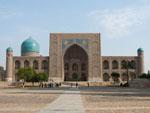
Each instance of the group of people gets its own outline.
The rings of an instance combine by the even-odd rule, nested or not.
[[[76,81],[75,86],[77,89],[78,87],[78,83]],[[70,86],[73,87],[75,85],[72,83],[70,83]]]
[[[40,88],[46,88],[59,87],[61,86],[61,83],[45,83],[41,82],[39,85]]]
[[[59,83],[52,81],[54,82],[48,82],[50,83],[46,82],[40,82],[38,86],[40,88],[47,88],[60,87],[62,86],[62,83],[60,82]],[[78,82],[74,83],[76,82],[73,82],[69,83],[63,83],[65,85],[67,85],[71,87],[71,88],[74,87],[78,88],[79,86]],[[21,86],[24,88],[25,86],[25,81],[24,83],[23,81]],[[88,81],[87,86],[90,87],[90,83]]]

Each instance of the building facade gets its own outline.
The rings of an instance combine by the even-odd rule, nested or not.
[[[33,39],[29,38],[22,43],[21,48],[21,56],[14,56],[13,54],[13,50],[11,47],[7,48],[6,53],[6,69],[7,81],[10,82],[14,82],[18,80],[17,77],[17,72],[19,68],[26,68],[30,67],[32,68],[37,72],[46,72],[49,76],[49,80],[52,80],[57,82],[70,81],[78,81],[101,82],[110,82],[111,80],[111,74],[115,72],[119,74],[120,75],[119,80],[122,81],[127,81],[128,74],[130,80],[136,78],[143,73],[144,73],[144,52],[142,48],[137,49],[137,55],[135,56],[102,56],[101,53],[101,40],[100,33],[51,33],[50,36],[50,41],[49,56],[44,56],[40,55],[40,47],[38,43]]]

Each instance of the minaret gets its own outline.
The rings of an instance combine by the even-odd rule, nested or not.
[[[144,50],[141,48],[140,47],[137,51],[138,57],[138,76],[139,76],[144,73]]]
[[[10,46],[8,49],[7,47],[6,54],[6,81],[10,83],[14,82],[13,81],[13,50]]]

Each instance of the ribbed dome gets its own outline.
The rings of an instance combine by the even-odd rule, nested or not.
[[[10,47],[9,47],[5,50],[8,52],[13,52],[13,49]]]
[[[24,54],[32,52],[39,53],[40,52],[40,48],[39,44],[32,38],[30,37],[24,41],[21,46],[21,54]]]

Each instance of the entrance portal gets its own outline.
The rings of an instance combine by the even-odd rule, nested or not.
[[[88,77],[88,56],[86,52],[83,48],[76,44],[73,45],[67,49],[65,54],[64,57],[64,80],[67,81],[87,81]]]

